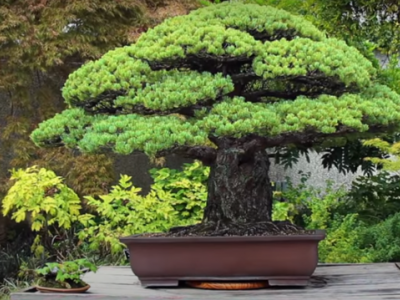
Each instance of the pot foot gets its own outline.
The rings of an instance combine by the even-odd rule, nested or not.
[[[306,286],[309,284],[309,280],[307,279],[274,279],[268,281],[270,286]]]
[[[177,280],[168,280],[158,279],[160,280],[154,279],[140,279],[141,285],[144,287],[175,287],[179,285],[179,281]]]

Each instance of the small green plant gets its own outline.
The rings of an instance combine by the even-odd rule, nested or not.
[[[92,263],[86,259],[79,259],[72,261],[67,261],[60,263],[52,262],[54,263],[46,263],[45,267],[38,269],[34,270],[35,274],[37,278],[37,283],[39,286],[48,287],[65,288],[67,289],[83,287],[88,285],[80,278],[84,273],[89,270],[93,272],[97,272],[97,267]]]
[[[11,279],[9,280],[7,279],[0,283],[0,300],[10,300],[10,295],[12,292],[16,292],[25,288],[27,288],[31,285],[27,282]]]
[[[289,187],[284,191],[275,191],[274,193],[273,212],[272,216],[274,220],[288,220],[295,223],[301,223],[301,227],[305,225],[301,218],[302,212],[306,207],[304,200],[312,197],[315,190],[307,187],[307,181],[311,174],[309,173],[304,173],[300,171],[299,173],[301,176],[300,183],[295,187],[287,176],[286,181]],[[278,197],[280,199],[278,202]]]

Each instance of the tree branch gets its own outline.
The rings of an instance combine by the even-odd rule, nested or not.
[[[80,102],[76,101],[76,106],[81,107],[88,113],[124,114],[129,113],[135,113],[143,115],[158,115],[160,116],[174,114],[178,114],[183,115],[188,117],[192,117],[195,115],[195,111],[205,108],[212,107],[212,105],[222,100],[223,94],[217,95],[216,99],[206,99],[202,100],[195,104],[163,110],[150,109],[141,104],[135,104],[127,108],[121,107],[115,107],[113,102],[118,96],[125,95],[127,91],[107,91],[95,97]]]
[[[242,72],[244,73],[231,74],[230,76],[232,80],[234,83],[239,82],[249,82],[255,79],[260,79],[262,78],[258,76],[253,72]]]
[[[117,97],[121,96],[126,95],[127,91],[121,90],[116,91],[110,90],[112,91],[106,91],[102,93],[95,97],[88,98],[81,102],[79,99],[73,99],[72,103],[75,103],[76,107],[80,107],[84,109],[87,113],[100,113],[98,112],[105,113],[114,114],[118,111],[113,107],[113,102]]]
[[[278,77],[270,81],[264,80],[261,84],[264,88],[259,89],[252,91],[250,86],[242,95],[248,102],[262,102],[262,97],[273,97],[283,99],[295,100],[300,95],[315,98],[323,94],[332,95],[338,97],[347,92],[356,91],[358,89],[354,86],[346,87],[344,83],[340,82],[338,78],[325,76],[320,74],[311,74],[308,76],[282,77]],[[284,84],[285,88],[284,90],[274,90],[268,87],[269,84],[276,82]]]
[[[245,99],[246,101],[255,103],[256,102],[262,102],[261,98],[264,97],[276,97],[276,98],[293,100],[296,99],[299,95],[299,93],[282,92],[265,90],[260,90],[262,91],[258,91],[246,93],[242,95]]]
[[[179,68],[189,69],[202,72],[207,71],[214,74],[220,72],[222,73],[222,66],[227,65],[241,63],[250,63],[255,57],[239,56],[235,57],[210,55],[206,53],[200,53],[196,55],[192,54],[187,55],[183,58],[176,58],[167,60],[159,61],[152,61],[141,59],[148,63],[150,67],[153,71],[164,70],[170,70],[174,69]]]
[[[250,134],[242,138],[238,139],[218,137],[208,137],[216,142],[213,142],[220,147],[230,147],[234,146],[239,147],[243,150],[242,159],[244,160],[249,159],[257,152],[270,148],[279,147],[291,144],[308,148],[310,148],[317,145],[327,138],[332,138],[344,136],[348,136],[354,134],[362,135],[363,134],[354,129],[339,124],[335,133],[318,133],[311,129],[305,131],[300,133],[295,133],[283,134],[273,137],[264,137],[253,134]],[[393,125],[389,127],[379,125],[375,126],[370,126],[370,129],[364,133],[365,135],[373,133],[381,133],[397,129]]]
[[[155,157],[163,157],[169,154],[176,154],[186,158],[196,159],[201,161],[205,165],[209,165],[213,164],[216,158],[216,153],[218,152],[214,148],[206,146],[191,146],[193,147],[185,146],[178,146],[165,150],[159,151]]]
[[[264,42],[267,41],[281,40],[280,39],[284,38],[289,41],[296,37],[296,32],[293,28],[288,30],[275,30],[272,34],[268,32],[264,31],[258,32],[260,31],[254,30],[247,30],[246,32],[251,35],[252,35],[254,39]]]

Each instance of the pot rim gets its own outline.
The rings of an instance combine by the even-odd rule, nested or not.
[[[86,286],[78,288],[65,289],[61,288],[55,288],[40,286],[39,285],[33,286],[39,291],[43,290],[45,291],[59,293],[81,293],[87,291],[91,287],[88,283]]]
[[[217,242],[221,243],[238,242],[272,242],[277,241],[281,242],[304,241],[319,241],[323,240],[326,236],[325,230],[315,230],[313,234],[285,235],[257,236],[195,236],[173,237],[153,237],[155,236],[144,237],[140,234],[138,234],[120,238],[118,239],[123,243],[179,243],[202,242]]]

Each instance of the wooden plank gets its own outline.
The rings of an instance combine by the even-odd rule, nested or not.
[[[374,274],[381,273],[399,273],[399,270],[394,263],[386,263],[384,264],[380,263],[378,264],[363,264],[347,266],[327,266],[317,267],[316,272],[315,270],[315,275],[334,275],[336,274],[340,275],[351,274],[359,274],[364,273],[371,274],[372,271]]]
[[[101,267],[96,274],[86,273],[83,279],[91,285],[90,293],[74,295],[44,294],[28,292],[12,294],[11,300],[48,300],[52,299],[69,300],[88,300],[93,299],[128,300],[179,299],[183,300],[218,299],[226,300],[230,299],[241,300],[253,299],[258,300],[272,299],[277,300],[292,300],[296,299],[325,300],[329,299],[352,300],[378,300],[400,299],[400,270],[392,263],[385,264],[359,264],[319,265],[309,286],[305,288],[290,289],[286,288],[270,288],[261,290],[243,291],[211,291],[187,288],[172,288],[146,289],[141,287],[138,280],[129,267]]]

